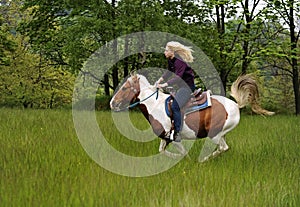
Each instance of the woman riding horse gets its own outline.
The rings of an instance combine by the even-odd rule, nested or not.
[[[173,115],[174,125],[174,139],[173,141],[177,142],[181,142],[180,132],[182,128],[182,124],[181,109],[187,102],[190,98],[190,94],[195,90],[194,75],[192,68],[186,62],[193,62],[193,58],[192,54],[193,50],[189,47],[185,46],[178,42],[172,41],[167,43],[164,54],[168,61],[168,69],[156,83],[157,87],[160,88],[171,86],[175,87],[177,90],[175,97],[171,106],[172,111]],[[161,84],[161,82],[167,80],[165,83]]]

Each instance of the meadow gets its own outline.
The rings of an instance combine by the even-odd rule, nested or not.
[[[0,109],[0,206],[90,206],[117,207],[121,206],[136,207],[154,207],[158,206],[169,207],[238,207],[243,206],[256,207],[260,206],[293,207],[300,206],[300,117],[292,116],[277,115],[270,117],[243,114],[239,126],[227,135],[227,140],[230,150],[220,156],[205,163],[199,163],[197,159],[205,140],[196,141],[189,153],[189,157],[183,159],[171,169],[156,175],[145,177],[129,177],[115,174],[101,167],[89,157],[79,142],[74,127],[71,110],[32,110]],[[159,143],[159,139],[144,143],[137,143],[125,138],[115,129],[109,112],[97,112],[97,118],[99,125],[107,134],[108,142],[125,153],[141,155],[157,153]],[[133,123],[142,128],[148,128],[146,120],[137,112],[132,112],[130,116]]]

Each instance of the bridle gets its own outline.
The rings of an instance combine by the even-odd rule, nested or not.
[[[145,101],[151,97],[156,94],[156,101],[158,98],[158,94],[159,88],[156,88],[156,91],[152,93],[152,94],[145,98],[141,100],[138,100],[138,101],[131,104],[126,108],[132,108],[136,106]],[[134,81],[132,79],[128,79],[131,89],[136,96],[135,95],[135,99],[136,99],[140,92],[140,91],[135,88],[134,85]],[[138,88],[140,88],[139,85]]]
[[[116,109],[116,111],[123,111],[134,107],[140,104],[156,94],[156,99],[158,99],[158,94],[159,88],[155,88],[157,89],[151,94],[145,98],[141,100],[140,101],[138,97],[140,94],[140,86],[139,77],[138,77],[135,75],[127,79],[127,80],[119,90],[116,95],[116,101],[112,101],[110,106]],[[122,103],[124,100],[129,101],[128,105],[122,107]],[[121,101],[118,101],[118,96],[122,96],[122,97]],[[124,91],[123,94],[118,95],[118,93],[122,92],[123,91]]]
[[[156,94],[156,101],[158,98],[158,94],[159,88],[157,88],[155,92],[152,93],[152,94],[145,98],[136,102],[134,102],[134,103],[129,105],[128,108],[132,108],[138,105],[144,101],[145,101],[151,97]]]

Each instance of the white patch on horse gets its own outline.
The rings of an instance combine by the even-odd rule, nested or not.
[[[195,131],[188,127],[186,123],[185,124],[185,120],[183,124],[182,131],[181,130],[180,134],[184,139],[192,140],[196,139],[196,136]],[[185,115],[183,120],[187,119],[186,118],[186,117]]]
[[[170,119],[166,114],[164,104],[165,104],[165,100],[168,96],[168,95],[161,92],[159,92],[158,97],[158,99],[156,99],[156,95],[150,98],[143,102],[143,103],[147,108],[148,113],[156,120],[160,122],[166,132],[169,132],[171,128],[171,124]],[[151,87],[149,83],[144,76],[139,76],[140,78],[140,85],[141,91],[138,97],[141,100],[146,98],[150,95],[148,94],[151,93],[157,89],[152,86]]]
[[[222,130],[224,135],[231,130],[237,126],[239,122],[240,118],[240,113],[238,105],[233,101],[225,97],[217,95],[212,95],[212,98],[215,99],[223,105],[228,115]]]

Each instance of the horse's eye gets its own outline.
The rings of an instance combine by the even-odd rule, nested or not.
[[[127,87],[124,87],[123,86],[122,91],[126,91],[127,89]]]

